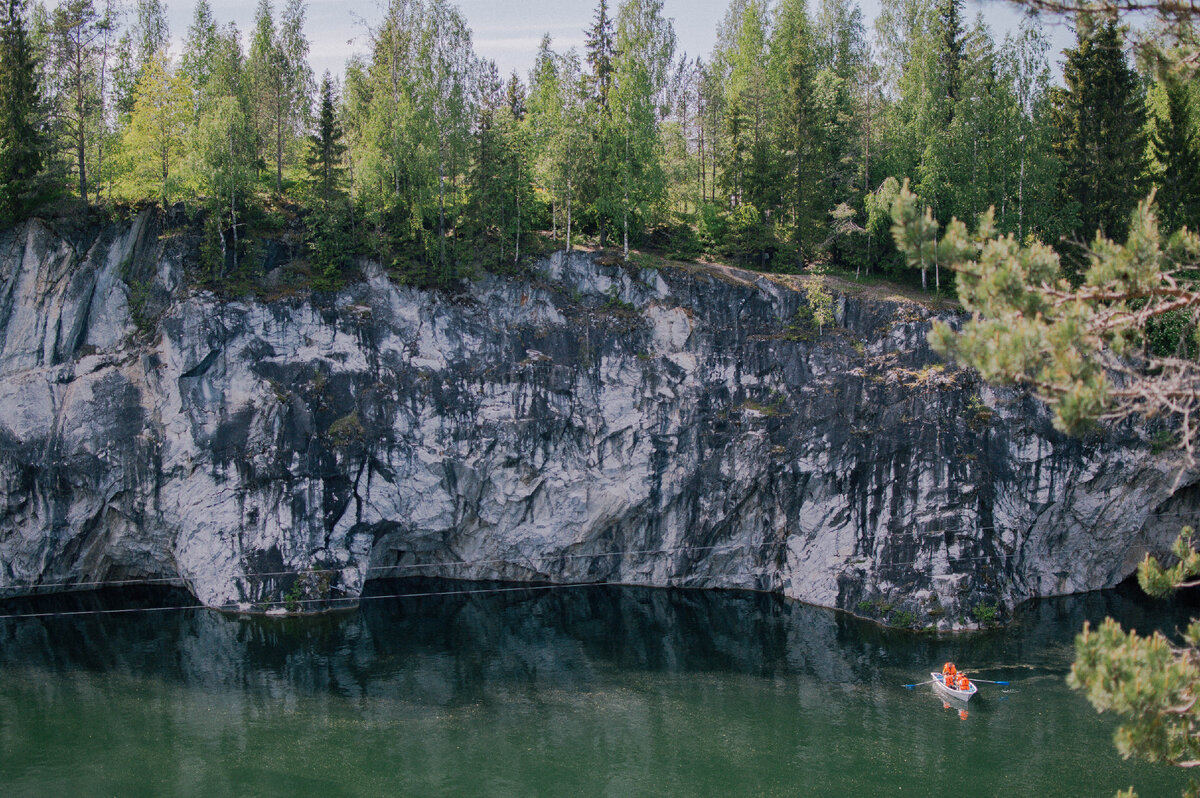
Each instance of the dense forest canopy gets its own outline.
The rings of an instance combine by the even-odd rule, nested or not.
[[[701,59],[680,53],[660,0],[599,1],[582,50],[558,51],[547,35],[528,75],[503,75],[475,54],[463,14],[447,0],[392,0],[370,24],[368,51],[348,61],[343,82],[312,75],[303,0],[259,0],[253,31],[216,20],[207,0],[199,0],[178,52],[173,52],[162,0],[138,0],[132,9],[111,0],[64,0],[52,8],[35,0],[5,0],[0,17],[0,214],[4,220],[151,201],[183,205],[205,221],[207,262],[214,277],[254,277],[253,234],[287,214],[305,214],[306,254],[318,285],[336,286],[357,255],[371,255],[414,282],[444,285],[475,269],[501,267],[539,249],[586,244],[640,248],[681,257],[715,256],[766,270],[789,271],[820,263],[861,275],[881,272],[943,291],[953,284],[932,246],[926,256],[904,257],[892,243],[890,210],[904,180],[938,222],[973,218],[992,207],[997,231],[1068,250],[1100,229],[1120,239],[1138,200],[1157,186],[1161,216],[1170,227],[1195,226],[1200,212],[1200,90],[1194,77],[1133,65],[1122,29],[1110,14],[1076,15],[1076,45],[1062,54],[1062,83],[1054,85],[1050,47],[1035,15],[998,42],[981,19],[967,19],[961,0],[885,0],[870,32],[854,0],[731,0],[712,52]]]

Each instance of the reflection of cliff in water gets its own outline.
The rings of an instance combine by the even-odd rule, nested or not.
[[[1154,624],[1169,631],[1182,626],[1195,607],[1182,602],[1153,603],[1131,588],[1031,603],[1013,625],[984,634],[944,636],[906,634],[769,594],[603,586],[390,599],[395,594],[482,589],[487,585],[425,580],[372,582],[359,610],[313,617],[275,619],[224,615],[206,609],[0,620],[0,667],[111,671],[173,679],[195,687],[246,687],[273,693],[331,692],[350,697],[381,697],[442,705],[479,701],[524,690],[589,689],[605,685],[617,672],[732,673],[765,677],[791,676],[862,684],[893,683],[897,673],[921,674],[947,657],[978,669],[1020,667],[1060,673],[1070,664],[1072,638],[1085,622],[1111,615],[1145,632]],[[77,594],[5,602],[0,613],[53,612],[194,603],[184,592],[139,590],[134,592]]]

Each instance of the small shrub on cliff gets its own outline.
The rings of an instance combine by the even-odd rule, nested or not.
[[[302,578],[297,578],[290,590],[283,596],[286,609],[290,612],[294,612],[300,607],[300,602],[304,596],[304,586]]]
[[[360,421],[357,411],[355,411],[333,422],[330,426],[328,432],[329,437],[335,445],[346,445],[352,442],[360,440],[364,437],[365,431]]]
[[[978,622],[984,626],[991,626],[995,624],[998,618],[998,606],[990,604],[977,604],[972,611],[972,615]]]
[[[309,235],[306,241],[313,274],[313,288],[320,291],[336,291],[344,286],[352,264],[356,246],[347,217],[336,208],[332,208],[328,211],[315,213],[309,218]]]
[[[818,335],[822,334],[824,327],[834,324],[834,314],[833,310],[834,302],[832,295],[821,282],[812,282],[805,289],[808,302],[812,310],[812,318],[817,327]]]
[[[131,318],[139,332],[146,333],[153,329],[155,320],[149,310],[151,295],[151,287],[148,282],[140,280],[132,280],[128,283],[129,289],[129,309]]]

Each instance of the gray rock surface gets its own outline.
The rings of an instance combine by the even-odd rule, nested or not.
[[[325,300],[227,301],[184,287],[191,252],[184,238],[163,234],[149,211],[78,248],[36,220],[0,238],[0,596],[82,588],[96,582],[157,580],[184,585],[208,606],[246,610],[346,607],[372,577],[406,576],[756,589],[904,625],[969,626],[991,606],[1003,613],[1027,598],[1108,588],[1128,576],[1146,551],[1162,551],[1200,506],[1198,480],[1152,452],[1144,432],[1127,425],[1081,441],[1056,434],[1043,405],[1018,393],[994,390],[940,361],[924,340],[933,310],[882,291],[843,286],[833,327],[818,331],[804,320],[805,281],[714,267],[644,269],[603,264],[587,253],[555,254],[524,279],[486,277],[455,296],[400,287],[369,265],[365,281]]]

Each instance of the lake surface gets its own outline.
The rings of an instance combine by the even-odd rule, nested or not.
[[[1176,770],[1122,761],[1110,742],[1116,719],[1098,714],[1064,682],[1081,624],[1111,615],[1141,630],[1182,626],[1197,607],[1148,601],[1131,589],[1031,604],[1010,627],[986,633],[937,637],[891,631],[839,614],[762,594],[589,587],[419,598],[377,598],[345,613],[305,618],[248,618],[197,609],[0,620],[0,795],[180,795],[281,796],[470,795],[1104,796],[1133,784],[1143,796],[1177,795],[1187,778]],[[127,608],[195,603],[181,592],[138,590],[0,603],[0,613]],[[904,690],[948,658],[1011,687],[983,685],[963,718],[925,686]],[[373,595],[463,589],[462,582],[372,582]]]

